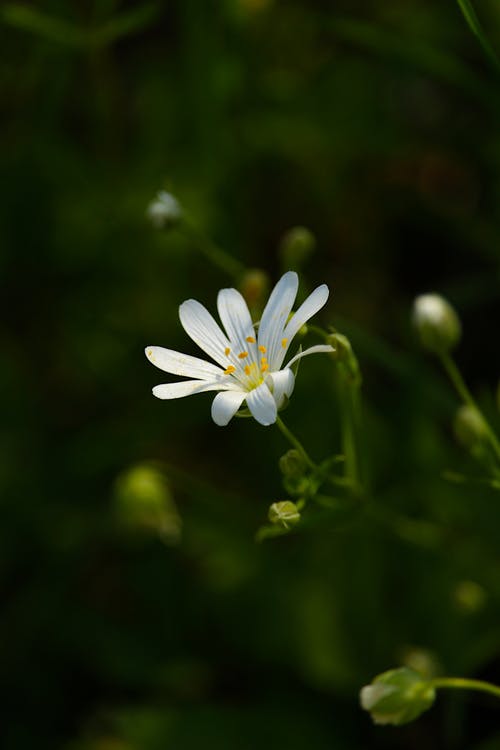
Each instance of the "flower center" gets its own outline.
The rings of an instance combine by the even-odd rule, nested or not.
[[[226,347],[224,351],[228,364],[224,372],[225,375],[232,375],[249,391],[254,389],[263,383],[265,378],[265,373],[270,369],[266,355],[267,350],[265,346],[261,345],[256,347],[256,339],[252,336],[248,336],[245,341],[252,345],[248,350],[243,350],[239,352],[233,353],[230,347]]]

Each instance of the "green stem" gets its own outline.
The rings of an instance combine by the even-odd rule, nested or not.
[[[500,687],[484,681],[464,678],[442,677],[444,678],[436,678],[429,681],[429,686],[436,688],[466,689],[479,691],[488,693],[493,695],[500,699]]]
[[[185,233],[193,242],[201,253],[216,267],[235,279],[239,279],[243,274],[245,270],[244,264],[234,258],[204,235],[187,219],[186,219],[182,225]]]
[[[487,421],[477,405],[475,400],[468,388],[459,370],[451,356],[444,352],[440,357],[441,362],[457,392],[461,399],[471,408],[481,415],[490,443],[498,459],[500,460],[500,443],[495,433]]]
[[[497,71],[500,72],[500,62],[493,48],[486,37],[483,29],[470,0],[457,0],[458,5],[464,17],[469,28],[473,34],[478,40],[483,50],[490,61]]]
[[[300,442],[290,430],[286,426],[280,417],[278,415],[276,423],[282,433],[285,437],[291,444],[294,447],[298,450],[305,462],[308,467],[313,470],[316,471],[318,467],[312,460]]]

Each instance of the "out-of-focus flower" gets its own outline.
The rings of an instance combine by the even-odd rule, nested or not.
[[[413,311],[413,321],[421,343],[424,348],[434,353],[441,354],[449,353],[458,343],[461,335],[461,324],[456,312],[449,302],[437,294],[426,294],[417,297],[414,302]]]
[[[166,477],[160,470],[146,463],[130,467],[117,478],[115,485],[115,504],[117,519],[123,529],[131,533],[152,532],[158,534],[166,543],[175,544],[180,540],[182,522],[179,515]]]
[[[159,191],[156,197],[149,205],[146,213],[153,226],[158,229],[163,229],[175,225],[182,217],[182,209],[178,201],[172,194],[165,191]]]
[[[225,330],[220,327],[203,305],[190,298],[179,307],[179,316],[185,331],[198,346],[218,364],[156,346],[146,347],[146,356],[157,367],[168,373],[192,379],[179,382],[157,385],[152,394],[161,399],[172,399],[209,391],[220,391],[212,403],[212,417],[217,425],[226,426],[244,402],[255,419],[261,424],[267,426],[276,422],[278,410],[285,405],[293,390],[295,379],[291,366],[300,358],[310,354],[334,351],[331,345],[317,345],[300,352],[283,366],[284,360],[293,339],[304,323],[324,306],[329,296],[329,289],[324,283],[311,293],[295,313],[289,318],[298,290],[298,278],[295,272],[286,272],[272,291],[256,331],[245,300],[237,289],[221,289],[217,301],[219,315]]]
[[[464,447],[474,452],[488,442],[488,428],[480,412],[472,406],[465,404],[460,407],[456,412],[453,425],[456,438]]]
[[[362,688],[360,692],[360,699],[361,707],[370,713],[373,720],[376,724],[391,724],[396,726],[408,723],[415,719],[422,713],[431,707],[435,699],[435,688],[417,672],[408,668],[404,667],[385,672],[376,677],[371,684]]]
[[[287,529],[300,521],[300,513],[296,504],[291,501],[282,501],[271,504],[268,516],[271,523],[280,525]]]
[[[299,270],[309,258],[316,246],[316,239],[310,230],[305,227],[298,226],[291,229],[283,236],[280,246],[280,252],[283,263],[285,267],[291,267]]]

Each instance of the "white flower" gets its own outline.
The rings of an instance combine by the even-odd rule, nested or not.
[[[180,205],[176,198],[171,194],[165,191],[159,191],[155,199],[149,205],[147,209],[147,215],[155,228],[161,229],[174,224],[182,217],[182,210]]]
[[[172,399],[209,391],[220,391],[212,403],[212,418],[218,426],[226,426],[244,401],[256,421],[265,426],[275,423],[279,409],[293,391],[295,378],[290,366],[300,358],[313,353],[334,351],[330,345],[313,346],[294,356],[283,368],[283,362],[294,337],[302,326],[325,305],[330,293],[325,283],[314,290],[290,319],[298,288],[298,278],[296,272],[286,272],[272,291],[256,331],[245,300],[235,288],[221,289],[217,301],[218,312],[225,331],[218,324],[202,304],[192,299],[186,301],[178,308],[182,326],[193,341],[219,365],[161,347],[151,346],[146,348],[146,355],[151,362],[165,372],[192,379],[179,382],[157,385],[152,394],[161,399]]]

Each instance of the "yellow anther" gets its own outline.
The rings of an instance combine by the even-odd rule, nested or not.
[[[234,372],[236,368],[232,365],[229,365],[224,372],[225,375],[228,375]]]
[[[258,348],[261,353],[265,354],[267,350],[265,346],[261,345]]]
[[[285,348],[288,342],[288,340],[287,338],[283,338],[281,342],[281,346],[284,348]]]
[[[269,369],[269,365],[266,363],[261,366],[261,372],[265,372]]]
[[[261,366],[268,364],[267,359],[266,357],[262,357],[261,360]]]
[[[248,336],[247,338],[246,336],[246,341],[253,344],[257,342],[253,336]]]
[[[247,364],[244,368],[244,371],[247,376],[249,376],[251,372],[251,367],[248,365]]]
[[[227,356],[229,355],[231,350],[230,349],[229,347],[226,347],[224,351],[225,355]]]
[[[244,359],[249,356],[247,351],[243,351],[238,354],[238,358],[240,359]]]

